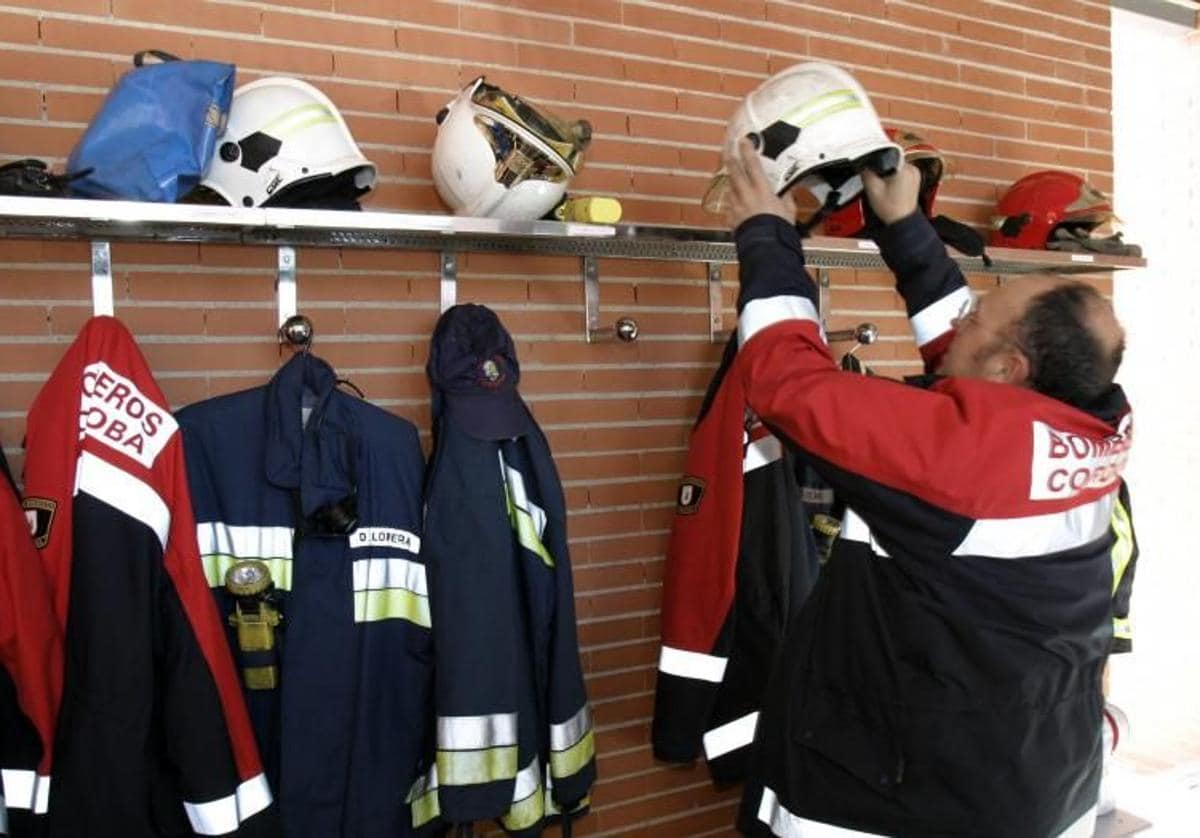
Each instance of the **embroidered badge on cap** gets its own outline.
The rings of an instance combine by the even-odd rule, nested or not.
[[[677,500],[677,515],[690,515],[697,513],[706,486],[705,481],[694,477],[684,477],[680,483]]]
[[[47,545],[57,506],[56,502],[48,499],[33,497],[27,497],[22,500],[22,505],[35,546],[40,549]]]

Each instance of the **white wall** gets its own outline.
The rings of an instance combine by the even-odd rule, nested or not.
[[[1128,476],[1141,550],[1133,601],[1134,653],[1113,662],[1113,698],[1131,713],[1134,755],[1141,770],[1172,767],[1200,758],[1200,41],[1189,40],[1186,28],[1115,8],[1112,15],[1116,211],[1126,223],[1126,240],[1141,244],[1151,266],[1142,272],[1116,275],[1115,305],[1127,331],[1127,357],[1119,378],[1134,404],[1135,445]]]

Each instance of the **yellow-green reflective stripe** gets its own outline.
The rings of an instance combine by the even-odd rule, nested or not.
[[[205,577],[210,587],[224,587],[226,573],[230,567],[239,561],[250,560],[261,561],[267,565],[276,590],[291,591],[293,563],[292,559],[279,557],[265,558],[246,556],[236,556],[218,553],[203,554],[201,559]]]
[[[511,780],[517,773],[518,750],[516,746],[506,746],[474,751],[438,751],[436,758],[439,785],[446,786],[472,785],[491,782]]]
[[[502,816],[501,821],[505,828],[512,831],[527,829],[539,822],[545,815],[545,808],[546,796],[539,780],[534,790],[521,800],[514,802],[508,811]]]
[[[574,775],[588,764],[594,758],[594,733],[589,730],[579,742],[564,751],[550,751],[550,765],[552,777],[563,778]]]
[[[1115,593],[1132,557],[1133,549],[1133,537],[1132,526],[1129,514],[1123,503],[1118,499],[1114,506],[1111,521],[1111,525],[1116,537],[1111,553],[1111,557],[1113,573],[1113,593]]]
[[[519,543],[527,549],[539,556],[548,567],[554,568],[554,560],[542,543],[539,538],[534,520],[529,512],[516,505],[506,484],[506,500],[510,520],[518,538]]]
[[[815,112],[823,111],[832,106],[850,105],[848,107],[857,107],[861,106],[858,95],[851,89],[845,88],[828,92],[807,101],[786,114],[782,117],[782,121],[801,127],[811,124]]]
[[[546,814],[553,815],[561,814],[561,810],[553,799],[552,793],[552,789],[547,789],[545,797],[546,799]],[[572,814],[580,812],[590,806],[590,796],[585,796],[571,811]]]
[[[309,103],[289,110],[280,115],[261,129],[265,133],[277,135],[277,129],[303,115],[312,114],[305,119],[304,126],[288,126],[283,133],[284,136],[302,127],[319,122],[331,122],[335,121],[329,110],[324,104],[316,103]]]
[[[371,622],[389,619],[404,619],[424,628],[431,628],[431,620],[428,599],[406,589],[398,588],[358,591],[354,592],[354,606],[355,622]]]
[[[833,105],[800,121],[797,127],[809,127],[826,118],[837,113],[848,110],[861,108],[862,104],[856,99]]]
[[[437,789],[436,787],[427,791],[411,802],[412,822],[414,827],[420,827],[432,821],[441,814]]]
[[[1120,639],[1132,639],[1132,624],[1130,618],[1118,618],[1114,617],[1113,624],[1113,629],[1114,637]]]

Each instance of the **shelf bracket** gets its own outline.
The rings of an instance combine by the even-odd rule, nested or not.
[[[456,304],[457,296],[457,253],[452,251],[441,251],[440,256],[440,312],[444,313]]]
[[[723,344],[727,342],[732,332],[724,329],[723,316],[722,271],[721,263],[713,262],[706,263],[709,298],[710,330],[710,342],[716,344]]]
[[[93,306],[93,315],[98,316],[112,316],[114,312],[114,303],[110,243],[106,241],[91,241],[91,283]]]
[[[818,314],[822,331],[826,330],[826,323],[829,315],[831,282],[829,268],[817,268],[817,274],[818,296]]]
[[[596,256],[584,255],[581,259],[581,268],[584,284],[585,308],[585,338],[588,343],[608,342],[615,339],[628,343],[637,340],[639,329],[637,321],[630,317],[619,317],[613,326],[600,326],[600,302],[599,271]]]
[[[277,326],[281,327],[291,317],[297,313],[297,283],[296,274],[297,262],[295,250],[292,246],[279,246],[277,250],[277,274],[276,285],[278,312]]]

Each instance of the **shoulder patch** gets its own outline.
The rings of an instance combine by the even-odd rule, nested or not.
[[[687,476],[681,480],[678,492],[676,514],[681,515],[691,515],[697,512],[706,487],[705,481],[699,478]]]
[[[48,499],[33,497],[23,498],[21,505],[25,511],[25,515],[35,546],[40,549],[44,548],[48,543],[57,506],[56,502]]]

